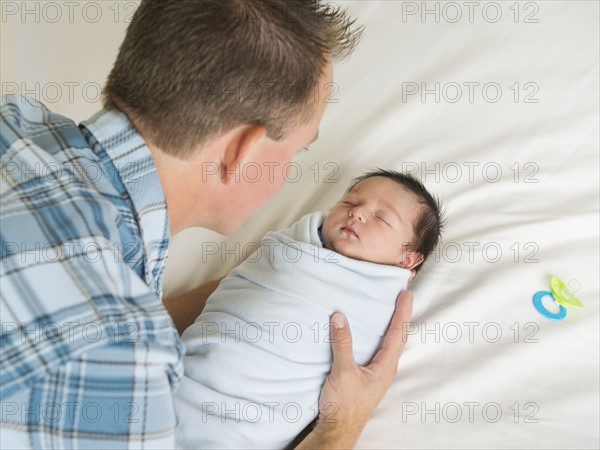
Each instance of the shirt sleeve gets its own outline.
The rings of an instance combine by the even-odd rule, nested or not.
[[[83,268],[76,259],[70,263],[53,263],[41,273],[39,266],[30,266],[2,278],[2,355],[1,370],[2,432],[26,433],[32,448],[139,448],[152,447],[173,448],[176,420],[173,402],[173,392],[179,378],[177,367],[180,354],[170,321],[157,298],[134,274],[129,277],[131,296],[125,296],[116,289],[111,289],[109,264]],[[74,277],[82,282],[76,288],[73,284]],[[111,268],[125,271],[129,268]],[[87,283],[95,285],[89,290]]]

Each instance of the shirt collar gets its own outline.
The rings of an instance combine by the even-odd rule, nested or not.
[[[155,164],[150,151],[142,137],[129,120],[126,115],[117,110],[107,110],[103,109],[81,124],[93,135],[110,159],[134,207],[134,213],[138,223],[145,250],[145,267],[146,283],[153,287],[158,294],[162,296],[162,279],[169,240],[169,221],[165,196]]]

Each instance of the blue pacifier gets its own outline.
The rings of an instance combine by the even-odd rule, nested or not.
[[[567,311],[565,307],[559,304],[556,301],[552,293],[548,291],[539,291],[534,294],[533,298],[533,302],[534,306],[539,313],[543,316],[549,319],[558,321],[563,319],[566,317]],[[557,303],[559,307],[559,313],[554,313],[547,309],[542,302],[543,297],[550,297],[553,301]]]

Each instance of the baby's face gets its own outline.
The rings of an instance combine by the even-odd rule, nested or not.
[[[416,195],[401,185],[390,179],[383,177],[371,177],[359,183],[336,204],[327,217],[322,229],[325,246],[347,257],[382,264],[393,265],[411,269],[422,261],[422,255],[406,247],[415,240],[413,225],[419,216],[419,205]]]

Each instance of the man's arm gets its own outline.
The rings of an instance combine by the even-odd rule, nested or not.
[[[353,447],[372,413],[395,378],[399,359],[407,339],[407,328],[404,324],[409,322],[412,314],[412,294],[408,291],[403,291],[397,299],[395,312],[381,348],[368,366],[363,367],[356,364],[353,357],[351,333],[345,315],[336,312],[331,318],[336,327],[331,327],[331,339],[334,359],[332,369],[326,381],[319,400],[319,416],[315,428],[299,445],[296,449],[347,449]]]
[[[204,285],[198,287],[182,295],[165,298],[163,301],[164,306],[171,317],[180,335],[184,332],[183,331],[193,323],[204,308],[207,299],[217,287],[221,281],[220,279],[211,281]]]

